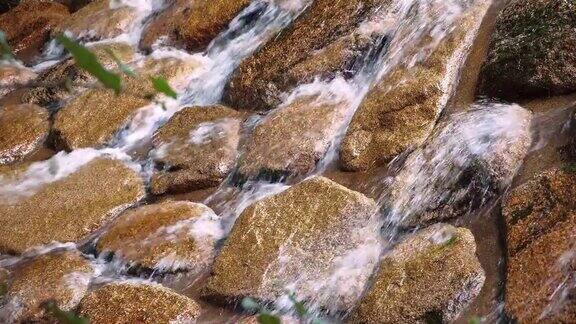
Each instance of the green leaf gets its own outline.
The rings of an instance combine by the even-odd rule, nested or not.
[[[14,55],[9,44],[7,40],[6,35],[1,29],[0,31],[0,59],[7,60],[9,60],[14,59]]]
[[[153,84],[154,89],[159,92],[164,94],[174,99],[177,99],[177,93],[171,88],[169,84],[164,78],[160,77],[150,77],[151,80]]]
[[[105,50],[110,57],[114,60],[120,70],[125,74],[132,77],[136,77],[137,75],[133,69],[129,66],[123,63],[113,51],[109,48]]]
[[[281,322],[280,318],[274,315],[266,313],[262,313],[257,316],[257,319],[260,324],[281,324]]]
[[[100,63],[95,55],[88,49],[84,46],[74,41],[63,34],[56,35],[56,40],[64,46],[67,51],[71,53],[78,67],[86,71],[93,76],[107,88],[113,89],[117,95],[121,90],[121,80],[119,75],[105,69]]]
[[[297,313],[301,319],[305,318],[307,316],[308,312],[308,311],[305,306],[304,303],[298,301],[294,293],[290,293],[289,296],[289,298],[292,302]]]
[[[480,318],[476,316],[471,317],[468,321],[468,324],[481,324],[482,322]]]
[[[79,316],[74,313],[69,311],[65,311],[59,308],[54,301],[48,301],[42,305],[45,310],[52,315],[58,320],[60,324],[89,324],[89,320],[85,318]]]

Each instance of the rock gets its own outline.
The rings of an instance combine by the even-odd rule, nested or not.
[[[333,141],[342,129],[346,121],[347,102],[317,102],[311,99],[303,99],[271,112],[266,118],[255,127],[245,146],[244,152],[240,159],[238,172],[244,177],[255,176],[265,176],[275,178],[287,176],[304,176],[315,168],[318,162],[325,156]]]
[[[201,0],[192,2],[185,0],[172,0],[171,5],[156,17],[147,27],[144,32],[140,43],[140,47],[149,51],[154,43],[160,41],[165,44],[185,49],[192,52],[203,51],[208,45],[219,33],[223,31],[238,13],[250,4],[250,0]]]
[[[518,100],[524,98],[564,94],[576,91],[576,81],[573,77],[576,73],[576,35],[574,31],[576,27],[576,5],[573,1],[553,0],[514,0],[508,2],[498,17],[495,29],[491,39],[488,56],[482,69],[479,86],[479,94],[509,100]]]
[[[94,290],[84,297],[79,307],[80,315],[86,317],[93,323],[107,323],[111,324],[132,323],[152,324],[185,323],[194,322],[199,315],[200,311],[199,305],[191,299],[177,293],[158,284],[126,281],[109,283]]]
[[[58,163],[57,156],[48,161],[34,164],[25,172],[12,171],[2,177],[4,190],[0,191],[0,253],[19,254],[30,248],[54,242],[78,242],[85,239],[124,209],[140,200],[145,194],[143,182],[139,175],[120,161],[108,158],[96,158],[68,175],[50,182],[42,183],[48,177],[52,177],[68,171],[76,161],[65,160]],[[77,151],[78,159],[88,153]],[[29,172],[31,178],[25,178]],[[11,182],[13,178],[17,179],[15,183]]]
[[[175,202],[168,202],[143,206],[126,212],[119,216],[112,224],[110,228],[98,241],[96,246],[99,253],[106,252],[113,252],[115,256],[136,266],[154,270],[154,272],[184,270],[194,272],[198,272],[211,264],[214,254],[214,246],[216,242],[222,235],[218,218],[211,209],[201,204],[181,201]]]
[[[67,79],[69,80],[75,91],[80,91],[92,84],[97,80],[87,72],[77,67],[73,58],[69,58],[49,68],[40,74],[38,80],[41,85],[32,88],[26,91],[22,98],[22,102],[32,103],[44,106],[48,106],[53,105],[71,96],[66,86]],[[125,43],[108,43],[89,46],[89,49],[94,53],[101,64],[108,69],[112,69],[116,68],[116,63],[106,51],[111,50],[124,63],[128,63],[133,59],[134,51],[131,46]]]
[[[0,312],[0,321],[7,323],[34,322],[40,321],[49,316],[44,310],[42,304],[49,301],[54,301],[62,310],[69,311],[75,308],[87,291],[93,272],[91,264],[76,251],[67,251],[63,252],[54,252],[36,257],[32,261],[19,265],[11,271],[9,287],[7,291],[5,304]]]
[[[9,280],[9,274],[8,270],[0,268],[0,302],[3,300],[8,290]]]
[[[527,322],[569,323],[576,320],[576,309],[571,298],[576,292],[574,269],[576,265],[574,235],[576,231],[576,197],[573,192],[576,187],[576,168],[572,165],[568,165],[561,169],[552,169],[541,174],[510,192],[503,202],[503,215],[506,227],[507,257],[507,277],[505,301],[505,309],[512,319],[522,323]]]
[[[0,3],[0,13],[5,13],[7,12],[18,5],[20,2],[20,0],[7,0]]]
[[[45,43],[49,40],[51,31],[55,28],[58,23],[69,16],[68,8],[58,3],[52,1],[36,0],[23,0],[20,4],[4,14],[0,15],[0,29],[6,34],[6,38],[14,53],[18,58],[27,64],[31,64],[39,53],[40,54]]]
[[[37,77],[36,73],[29,69],[23,66],[14,64],[0,64],[0,98],[4,96],[10,92],[18,88],[27,84],[33,80]]]
[[[457,27],[441,40],[435,48],[433,44],[419,44],[423,47],[428,46],[432,48],[427,58],[410,68],[404,64],[397,66],[376,85],[367,95],[352,119],[340,149],[340,160],[342,168],[348,171],[361,171],[385,165],[397,156],[407,150],[412,149],[422,144],[430,134],[437,120],[445,106],[458,79],[460,67],[471,45],[490,2],[481,0],[467,11],[453,24]]]
[[[0,107],[0,165],[5,164],[9,164],[21,160],[35,151],[42,146],[49,133],[50,127],[49,115],[48,111],[41,107],[29,104],[22,104],[20,105],[12,105]]]
[[[165,125],[158,130],[154,137],[153,142],[156,153],[153,157],[157,168],[151,180],[151,191],[155,194],[162,194],[168,192],[183,192],[204,189],[217,186],[224,180],[235,164],[240,136],[241,118],[240,114],[234,110],[223,106],[213,106],[209,107],[193,107],[185,108],[176,113]]]
[[[349,323],[451,323],[470,303],[479,293],[484,283],[485,277],[484,272],[475,254],[476,246],[472,233],[466,229],[444,224],[437,224],[409,236],[400,243],[381,261],[379,270],[372,285],[368,290],[351,316]]]
[[[90,3],[60,22],[53,33],[55,34],[67,31],[74,37],[82,40],[86,42],[112,38],[120,35],[130,30],[134,22],[138,20],[139,13],[137,8],[128,5],[112,6],[109,0],[93,0]]]
[[[245,209],[237,220],[221,252],[217,257],[204,292],[205,297],[220,303],[233,303],[247,296],[264,301],[273,301],[284,294],[288,287],[304,300],[312,298],[314,305],[333,311],[350,309],[359,297],[379,257],[379,227],[376,220],[377,207],[373,200],[322,177],[315,177],[302,182],[279,194],[260,200]]]
[[[372,49],[378,49],[382,44],[382,35],[365,31],[359,26],[367,19],[376,15],[378,10],[386,10],[390,0],[355,0],[345,1],[319,0],[313,2],[299,17],[274,40],[268,43],[254,55],[244,60],[233,75],[225,90],[224,99],[231,107],[256,110],[268,110],[274,108],[281,103],[281,95],[294,89],[297,85],[312,82],[315,78],[332,79],[337,75],[352,76],[355,72],[355,63],[359,61]]]

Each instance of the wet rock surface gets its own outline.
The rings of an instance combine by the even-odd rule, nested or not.
[[[157,169],[154,174],[151,181],[151,191],[155,194],[160,194],[168,192],[183,192],[208,188],[217,186],[224,180],[235,164],[240,136],[240,130],[242,119],[240,113],[223,106],[211,106],[207,107],[191,107],[182,109],[177,113],[162,127],[154,134],[153,145],[156,150],[153,156]]]
[[[89,262],[76,251],[66,251],[64,252],[54,252],[36,257],[32,260],[16,266],[10,273],[10,278],[4,307],[0,312],[0,320],[6,323],[45,321],[49,322],[50,315],[45,312],[42,304],[51,301],[55,302],[59,308],[68,311],[75,308],[88,289],[93,270]]]
[[[145,30],[140,43],[140,47],[149,51],[153,44],[159,41],[163,44],[184,48],[189,51],[196,52],[204,50],[213,39],[221,32],[222,32],[237,14],[249,4],[250,0],[201,0],[192,2],[183,0],[173,0],[171,4],[152,21]]]
[[[485,281],[484,272],[475,254],[476,246],[473,236],[469,230],[442,224],[436,224],[405,238],[384,257],[373,283],[350,318],[350,323],[371,323],[448,322],[453,321],[458,315],[479,293]]]
[[[34,80],[38,75],[30,69],[23,66],[12,64],[0,64],[0,98],[14,90],[20,87],[25,85]]]
[[[574,275],[575,259],[574,255],[575,247],[573,237],[576,230],[576,199],[573,192],[576,187],[576,173],[573,165],[567,165],[563,168],[550,170],[543,173],[510,192],[503,203],[503,214],[507,231],[506,239],[508,248],[507,279],[505,301],[506,310],[512,319],[522,322],[532,322],[543,321],[552,323],[571,322],[576,319],[576,310],[571,296],[576,292]]]
[[[220,225],[217,217],[212,210],[203,205],[184,201],[175,201],[143,206],[128,211],[122,214],[112,223],[110,227],[99,239],[97,243],[97,249],[100,253],[104,251],[113,252],[116,257],[138,267],[152,269],[156,272],[181,270],[198,272],[209,265],[213,259],[215,241],[221,237]]]
[[[49,40],[51,31],[55,29],[58,24],[69,15],[68,9],[64,6],[54,1],[32,0],[23,0],[15,7],[0,16],[0,29],[6,34],[6,38],[16,56],[29,65],[41,51],[45,43]]]
[[[313,82],[316,77],[322,79],[332,79],[337,75],[349,73],[353,70],[355,65],[369,49],[378,48],[381,44],[381,35],[361,31],[359,27],[361,23],[379,10],[389,5],[390,0],[350,1],[340,1],[320,0],[314,2],[285,30],[274,40],[268,43],[253,56],[243,61],[232,77],[227,87],[224,100],[233,107],[254,110],[269,110],[282,102],[280,97],[283,92],[288,92],[300,84]]]
[[[576,80],[572,77],[576,72],[576,36],[574,32],[576,25],[576,3],[571,1],[553,0],[513,0],[506,5],[497,19],[495,31],[492,35],[489,53],[481,74],[481,81],[479,85],[479,94],[509,100],[516,100],[527,97],[544,96],[569,93],[576,91]]]
[[[30,189],[25,192],[19,192],[27,186],[11,185],[10,178],[15,177],[25,177],[26,173],[14,176],[18,171],[3,175],[8,182],[3,184],[5,188],[2,192],[0,204],[0,252],[4,253],[19,254],[30,248],[54,242],[77,242],[83,240],[124,209],[137,202],[144,194],[143,183],[138,174],[118,160],[103,158],[97,158],[66,177],[53,182],[42,184],[35,190]]]
[[[47,137],[50,128],[49,115],[48,111],[41,107],[35,105],[25,104],[20,105],[11,105],[0,107],[0,165],[13,163],[20,160],[40,148]]]
[[[191,299],[159,285],[135,281],[133,282],[116,282],[107,284],[92,291],[82,300],[79,309],[79,313],[87,318],[93,323],[137,323],[150,324],[183,322],[181,323],[193,322],[198,317],[200,310],[199,305]]]
[[[205,290],[206,297],[219,302],[234,302],[246,296],[267,301],[275,300],[283,294],[285,285],[296,283],[292,289],[298,292],[300,298],[316,298],[314,302],[329,309],[349,309],[359,296],[374,264],[368,261],[350,280],[334,298],[334,292],[329,288],[340,289],[322,281],[318,278],[326,278],[338,268],[338,260],[345,259],[347,254],[362,248],[369,249],[378,243],[377,226],[373,222],[377,207],[373,200],[322,177],[315,177],[300,183],[281,193],[261,200],[247,207],[237,220],[225,244],[217,258]]]

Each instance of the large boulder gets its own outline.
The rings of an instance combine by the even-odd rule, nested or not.
[[[343,168],[348,171],[361,171],[384,165],[403,152],[416,147],[423,143],[430,134],[437,120],[448,101],[458,80],[459,68],[467,54],[490,2],[486,0],[479,0],[464,12],[461,17],[454,22],[454,28],[438,43],[423,41],[418,44],[419,48],[430,49],[423,60],[414,64],[410,60],[393,68],[367,95],[352,119],[340,149],[340,161]]]
[[[507,257],[507,276],[505,302],[505,309],[512,319],[524,323],[544,321],[550,323],[568,323],[576,321],[576,310],[572,297],[576,292],[574,269],[576,267],[575,248],[573,237],[576,232],[576,197],[574,193],[576,186],[576,168],[572,165],[568,165],[563,168],[546,171],[510,192],[503,202],[503,215],[506,227]]]
[[[350,309],[359,297],[379,257],[379,228],[376,215],[377,207],[373,200],[322,177],[315,177],[302,182],[276,195],[265,198],[247,207],[236,221],[226,242],[216,260],[204,292],[206,297],[220,303],[233,303],[246,296],[265,301],[273,301],[282,296],[288,289],[296,292],[299,298],[307,300],[316,306],[333,311]]]
[[[69,97],[72,95],[67,87],[71,85],[74,91],[79,91],[86,87],[95,83],[96,79],[84,70],[79,68],[73,58],[69,58],[51,67],[44,71],[39,75],[37,80],[39,85],[33,87],[25,92],[22,97],[22,102],[37,104],[43,106],[48,106],[56,104],[60,101]],[[111,69],[116,67],[116,63],[106,51],[111,50],[122,62],[127,63],[133,59],[134,51],[131,46],[125,43],[106,43],[93,45],[88,47],[96,56],[99,62],[106,68]]]
[[[189,298],[157,284],[134,281],[125,281],[106,284],[92,291],[82,299],[79,308],[80,315],[89,319],[91,323],[102,323],[117,324],[130,323],[153,324],[186,323],[194,323],[200,312],[200,307],[196,302]]]
[[[132,266],[152,269],[156,272],[183,270],[191,272],[199,272],[212,262],[216,240],[221,238],[222,232],[218,218],[211,209],[203,205],[190,202],[179,201],[169,202],[143,206],[123,213],[115,220],[107,231],[99,239],[96,246],[98,252],[114,252],[114,257],[127,262]]]
[[[278,108],[267,116],[253,130],[244,148],[244,152],[240,158],[238,172],[245,178],[259,176],[276,178],[287,176],[304,176],[315,168],[317,164],[325,155],[342,129],[346,121],[348,102],[344,101],[334,102],[319,102],[309,97]]]
[[[18,88],[26,85],[37,77],[36,73],[30,69],[20,65],[16,64],[4,64],[0,63],[0,98],[1,98],[10,92]]]
[[[176,113],[168,122],[157,131],[153,140],[154,150],[153,158],[157,169],[154,173],[151,182],[151,191],[155,194],[160,194],[168,192],[183,192],[204,189],[217,186],[224,180],[235,164],[240,137],[241,115],[234,110],[223,106],[211,106],[209,107],[191,107],[185,108]]]
[[[165,10],[152,20],[144,32],[140,44],[141,49],[150,50],[153,44],[160,41],[164,44],[178,47],[194,52],[204,50],[208,45],[219,33],[223,31],[238,13],[243,9],[250,4],[250,0],[200,0],[196,1],[180,0],[172,0],[170,5]]]
[[[1,179],[3,188],[0,192],[0,253],[19,254],[30,248],[54,242],[79,242],[86,238],[124,209],[135,203],[144,196],[144,184],[138,173],[124,165],[121,161],[104,157],[96,158],[74,170],[75,158],[82,159],[85,152],[80,151],[64,160],[59,160],[57,156],[48,161],[34,164],[24,171],[18,169],[3,174]]]
[[[28,104],[23,104],[19,105],[12,105],[0,107],[0,165],[13,163],[22,159],[34,152],[42,146],[48,135],[50,127],[49,114],[47,110],[39,106]]]
[[[0,15],[0,28],[6,35],[7,40],[15,55],[21,60],[28,64],[33,62],[34,58],[41,52],[44,45],[50,38],[51,31],[63,20],[70,15],[68,10],[65,6],[53,1],[37,0],[23,0],[20,4],[4,14]]]
[[[332,79],[338,75],[349,77],[355,74],[357,67],[355,63],[372,50],[380,47],[383,37],[373,30],[361,27],[362,23],[376,16],[377,11],[386,9],[391,0],[355,0],[345,1],[317,0],[310,4],[306,10],[295,21],[274,40],[266,44],[259,52],[243,61],[232,77],[225,91],[224,100],[234,108],[266,110],[276,107],[281,101],[281,95],[293,89],[298,85],[313,82],[315,78]]]
[[[93,273],[93,269],[89,262],[76,251],[66,251],[64,252],[52,252],[35,258],[18,265],[10,271],[10,278],[4,304],[0,312],[0,320],[5,323],[35,322],[45,319],[50,316],[45,313],[43,304],[50,301],[55,302],[59,308],[68,311],[75,308],[86,292]]]
[[[444,224],[437,224],[409,236],[402,241],[389,253],[385,255],[372,285],[350,317],[349,323],[447,323],[453,321],[471,302],[479,293],[485,281],[485,274],[475,253],[476,245],[472,233],[466,229]]]
[[[555,0],[513,0],[508,2],[498,17],[491,41],[487,59],[482,69],[479,87],[479,94],[492,97],[514,100],[531,97],[564,94],[576,91],[576,81],[574,77],[576,71],[576,5],[573,1]]]

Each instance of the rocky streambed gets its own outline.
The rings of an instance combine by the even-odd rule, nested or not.
[[[0,4],[0,27],[16,58],[0,60],[0,323],[58,323],[63,321],[45,307],[50,302],[93,323],[259,323],[258,311],[245,305],[253,303],[287,323],[508,323],[575,323],[576,163],[576,2],[563,0],[196,0],[94,0],[90,1],[16,0]],[[122,76],[123,91],[107,90],[52,38],[62,32],[86,46],[106,69],[116,72],[127,67],[135,74]],[[157,93],[148,80],[161,75],[177,93],[176,99]]]

